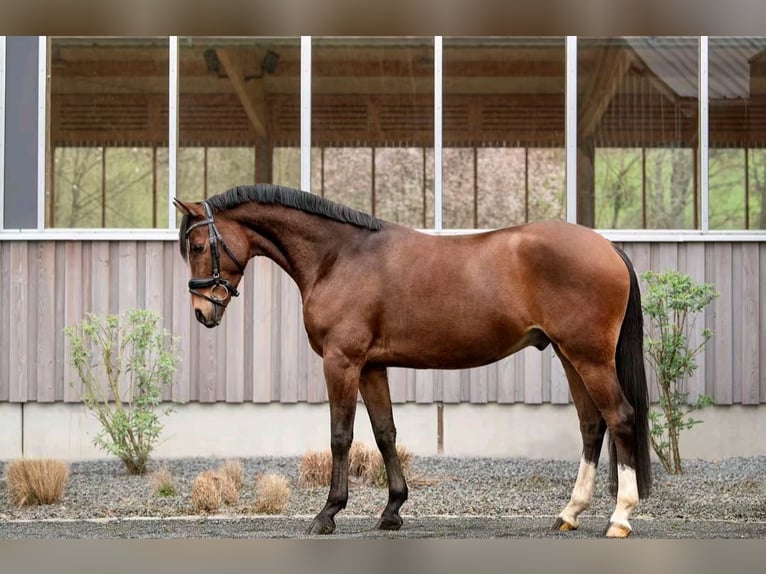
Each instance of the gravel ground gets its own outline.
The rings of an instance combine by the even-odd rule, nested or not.
[[[118,524],[126,521],[132,524],[130,536],[138,536],[136,517],[186,517],[177,523],[219,522],[240,526],[239,532],[265,529],[270,537],[301,536],[311,517],[325,504],[327,488],[305,488],[297,485],[299,459],[295,457],[241,459],[245,472],[245,483],[239,503],[222,509],[215,517],[198,517],[191,506],[191,489],[197,473],[217,467],[223,461],[211,459],[185,459],[152,462],[152,470],[165,463],[172,474],[178,494],[165,498],[155,494],[149,477],[128,476],[119,461],[74,462],[70,466],[71,474],[60,504],[16,509],[8,500],[4,478],[0,484],[0,538],[36,535],[13,530],[21,523],[49,524],[50,536],[77,537],[61,526],[61,520],[99,519],[86,528],[99,528],[93,524],[113,524],[101,536],[120,536]],[[486,537],[523,535],[524,529],[543,530],[567,502],[577,473],[577,463],[567,461],[483,458],[414,457],[409,499],[401,511],[406,523],[402,533],[418,536]],[[643,501],[633,514],[634,531],[639,533],[642,523],[667,523],[668,532],[658,532],[660,537],[766,537],[766,456],[709,461],[685,460],[685,476],[668,476],[657,463],[654,468],[654,489],[651,497]],[[337,516],[338,531],[349,533],[364,523],[369,531],[386,502],[386,490],[351,482],[348,507]],[[254,476],[266,472],[284,474],[291,482],[292,494],[287,509],[280,518],[255,516],[252,509],[255,499]],[[592,508],[581,517],[583,536],[599,536],[614,506],[607,491],[606,465],[600,466]],[[689,526],[710,522],[712,531],[699,532]],[[494,520],[495,532],[484,532],[481,525]],[[458,527],[448,521],[458,516],[464,520]],[[191,536],[208,536],[198,526]],[[155,534],[163,531],[153,519]],[[6,463],[0,463],[4,477]],[[719,523],[717,533],[711,524]],[[518,520],[516,531],[512,519]]]

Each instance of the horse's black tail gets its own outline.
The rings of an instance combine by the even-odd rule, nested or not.
[[[640,291],[636,274],[631,262],[625,253],[615,245],[615,249],[627,266],[630,277],[630,287],[629,298],[618,341],[616,352],[616,365],[617,375],[625,397],[634,409],[634,461],[639,497],[644,498],[650,494],[652,480],[650,458],[649,415],[649,402],[643,350],[643,316]],[[610,490],[614,496],[617,491],[617,468],[616,447],[614,441],[610,437]]]

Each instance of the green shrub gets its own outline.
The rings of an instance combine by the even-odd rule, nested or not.
[[[713,334],[710,329],[702,329],[700,342],[693,346],[689,338],[694,331],[697,317],[718,294],[712,284],[697,284],[688,275],[675,271],[660,273],[648,271],[641,276],[649,287],[643,299],[643,312],[648,319],[646,343],[650,365],[655,373],[659,392],[659,410],[650,410],[650,436],[653,449],[668,473],[679,474],[683,472],[679,446],[679,433],[701,422],[689,416],[691,412],[713,405],[712,397],[702,394],[690,405],[684,385],[686,380],[697,368],[696,357]]]
[[[144,474],[147,462],[163,428],[159,418],[172,412],[171,408],[160,409],[163,386],[171,384],[179,359],[175,342],[168,332],[159,327],[160,317],[149,310],[129,310],[120,315],[101,316],[89,314],[77,324],[64,329],[70,344],[73,363],[82,385],[81,398],[84,405],[96,416],[102,428],[93,441],[95,445],[121,459],[130,474]]]

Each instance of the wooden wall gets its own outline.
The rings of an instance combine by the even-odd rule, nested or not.
[[[85,312],[119,312],[131,307],[145,307],[161,313],[167,327],[182,340],[183,364],[165,398],[186,402],[323,402],[326,396],[319,358],[309,349],[302,325],[300,296],[292,281],[268,260],[251,261],[241,288],[242,295],[230,306],[221,327],[209,331],[193,320],[187,288],[188,272],[174,241],[0,241],[0,402],[26,402],[78,401],[78,390],[68,384],[76,375],[70,365],[63,328],[78,321]],[[766,242],[714,242],[656,243],[639,242],[622,244],[640,273],[649,268],[659,271],[676,268],[698,280],[713,282],[722,294],[706,311],[704,323],[716,332],[687,388],[692,397],[703,391],[712,395],[719,404],[757,404],[766,401],[766,249]],[[568,403],[568,387],[559,363],[549,348],[542,353],[532,348],[488,367],[462,371],[438,371],[390,370],[391,391],[394,402]]]

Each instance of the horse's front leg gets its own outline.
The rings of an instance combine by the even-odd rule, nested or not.
[[[396,430],[393,417],[386,367],[366,368],[362,371],[360,382],[360,390],[368,412],[376,441],[384,461],[389,487],[389,498],[386,506],[377,525],[377,529],[390,530],[398,530],[402,524],[402,520],[399,514],[399,509],[408,497],[408,489],[396,448]]]
[[[308,529],[308,534],[331,534],[335,528],[334,516],[347,505],[348,495],[349,451],[353,438],[353,428],[361,366],[339,351],[325,351],[323,363],[331,414],[331,436],[332,470],[331,483],[327,501],[324,507],[317,515]]]

